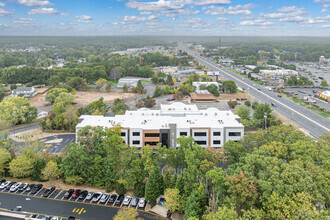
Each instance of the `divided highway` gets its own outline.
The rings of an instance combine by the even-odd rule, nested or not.
[[[299,105],[289,100],[282,98],[277,97],[277,94],[272,91],[270,91],[265,87],[257,85],[243,77],[240,76],[226,69],[222,68],[206,59],[185,48],[180,47],[181,50],[185,50],[188,54],[192,56],[199,62],[211,69],[215,71],[220,71],[227,79],[235,81],[238,87],[245,88],[246,91],[252,95],[258,100],[270,104],[272,101],[276,105],[274,109],[281,114],[290,119],[303,128],[308,131],[310,135],[317,138],[325,133],[330,131],[330,124],[329,120]]]

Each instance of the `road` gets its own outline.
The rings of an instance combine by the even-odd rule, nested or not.
[[[330,131],[330,124],[328,120],[321,116],[291,101],[284,98],[279,98],[274,92],[270,91],[265,87],[257,85],[250,81],[226,69],[222,68],[206,59],[183,47],[179,48],[186,51],[189,55],[193,56],[196,60],[214,71],[218,71],[222,74],[228,79],[235,81],[238,87],[245,88],[245,90],[253,96],[258,100],[270,104],[271,102],[275,103],[276,107],[274,109],[281,114],[290,119],[303,128],[308,131],[310,135],[317,138],[325,133]]]
[[[0,209],[5,210],[10,210],[14,209],[18,206],[21,206],[22,208],[21,212],[36,213],[40,218],[46,215],[53,216],[57,216],[61,218],[66,218],[73,215],[77,219],[99,220],[108,219],[112,219],[117,213],[120,208],[119,206],[114,206],[107,201],[103,204],[84,200],[80,201],[71,198],[67,199],[63,199],[63,196],[66,191],[62,190],[57,190],[53,193],[47,198],[41,197],[45,189],[42,189],[33,196],[25,193],[17,192],[16,193],[0,192]],[[146,212],[143,210],[137,209],[139,213],[139,217],[141,217],[146,220],[159,219],[166,219],[164,218],[152,213]]]

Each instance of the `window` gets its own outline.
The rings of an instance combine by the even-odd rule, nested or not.
[[[195,131],[194,136],[206,136],[206,132],[196,132]]]
[[[126,136],[126,133],[125,132],[121,132],[121,135],[119,136],[124,137]]]
[[[206,141],[194,141],[199,145],[206,145]]]
[[[159,133],[145,133],[145,137],[159,137]]]
[[[229,132],[229,136],[241,136],[241,132]]]
[[[140,132],[133,132],[133,136],[140,136]]]
[[[221,141],[219,140],[214,140],[213,143],[215,145],[220,145],[221,143]]]
[[[187,136],[187,132],[180,132],[180,136]]]
[[[138,140],[133,140],[133,145],[140,145],[140,141]]]
[[[221,132],[213,132],[213,136],[221,136]]]

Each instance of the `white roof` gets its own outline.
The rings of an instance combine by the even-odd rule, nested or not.
[[[236,127],[243,128],[244,126],[235,119],[240,118],[231,111],[221,111],[215,108],[211,108],[204,110],[199,110],[196,105],[186,105],[180,102],[176,102],[169,105],[161,105],[161,110],[151,110],[144,108],[134,111],[126,111],[125,115],[117,115],[113,117],[83,115],[79,118],[79,122],[76,128],[79,129],[86,126],[93,126],[112,127],[119,125],[124,128],[141,128],[145,130],[162,129],[169,129],[169,124],[176,124],[177,128],[194,128],[205,127],[209,128]]]

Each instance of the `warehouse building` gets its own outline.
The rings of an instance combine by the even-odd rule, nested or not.
[[[135,146],[140,148],[149,145],[157,149],[157,144],[160,143],[168,147],[178,147],[176,139],[181,136],[192,136],[197,144],[203,147],[212,146],[210,147],[221,148],[225,142],[230,140],[237,141],[244,136],[244,127],[240,122],[240,118],[231,111],[221,111],[215,108],[211,108],[204,110],[199,110],[196,105],[187,105],[176,101],[175,103],[167,105],[161,105],[161,110],[152,110],[144,108],[133,111],[126,111],[125,115],[118,115],[111,117],[83,115],[79,118],[79,122],[76,128],[76,133],[85,126],[90,126],[94,127],[98,126],[112,128],[119,125],[121,129],[121,136],[127,145],[131,146]]]

